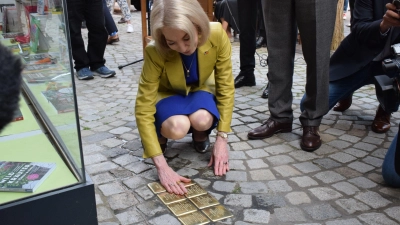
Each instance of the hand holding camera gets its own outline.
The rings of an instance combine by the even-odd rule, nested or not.
[[[386,6],[387,10],[380,25],[380,29],[381,33],[385,33],[390,27],[400,27],[400,0],[393,0],[393,2],[391,3],[387,3]]]

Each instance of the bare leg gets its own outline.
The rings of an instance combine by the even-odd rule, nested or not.
[[[197,141],[204,141],[206,140],[208,135],[205,131],[207,131],[212,125],[214,117],[206,110],[202,109],[200,109],[194,113],[189,116],[189,118],[191,125],[193,129],[193,138]]]

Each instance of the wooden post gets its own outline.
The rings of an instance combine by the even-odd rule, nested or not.
[[[331,50],[336,50],[340,44],[344,37],[344,31],[343,14],[344,0],[338,0],[337,10],[336,17],[335,25],[334,30],[331,47]]]
[[[142,31],[142,36],[143,54],[144,57],[144,51],[147,44],[147,42],[146,40],[148,36],[147,29],[147,22],[146,18],[147,10],[147,5],[146,7],[147,1],[145,0],[141,0],[141,13]]]

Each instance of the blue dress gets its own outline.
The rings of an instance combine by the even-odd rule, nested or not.
[[[216,126],[218,122],[220,117],[216,104],[216,100],[215,96],[211,93],[204,91],[198,91],[194,92],[190,92],[187,96],[178,94],[166,98],[161,100],[156,104],[155,123],[156,129],[158,136],[161,136],[160,131],[162,123],[167,119],[172,116],[177,115],[189,115],[195,112],[200,109],[204,109],[211,113],[214,117],[214,121],[212,127],[208,131],[209,134]],[[181,54],[182,60],[184,64],[183,66],[184,70],[184,76],[186,80],[186,85],[198,85],[198,72],[197,53],[197,49],[193,54],[188,56]],[[188,68],[190,72],[187,75],[186,68]],[[191,133],[192,128],[191,128],[188,133]]]

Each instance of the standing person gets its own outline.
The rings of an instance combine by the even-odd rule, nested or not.
[[[161,183],[169,193],[182,194],[188,192],[182,183],[191,181],[177,174],[167,163],[163,155],[168,139],[181,139],[188,133],[192,133],[192,142],[195,150],[200,153],[206,152],[210,145],[209,134],[215,127],[218,131],[208,167],[214,165],[214,174],[221,177],[229,170],[227,140],[227,132],[231,131],[230,125],[232,118],[234,99],[234,84],[232,75],[231,46],[229,39],[219,22],[209,22],[207,16],[197,0],[158,0],[154,2],[151,17],[151,26],[153,41],[145,49],[144,63],[139,83],[135,107],[135,112],[138,129],[142,140],[144,151],[143,158],[152,158],[156,168]]]
[[[295,48],[298,28],[302,39],[302,48],[304,57],[307,64],[307,72],[305,91],[307,96],[304,102],[304,110],[300,117],[300,121],[303,127],[303,133],[300,145],[303,150],[308,151],[313,151],[317,149],[321,146],[321,141],[319,133],[319,127],[322,118],[328,110],[328,99],[329,67],[330,49],[333,33],[336,15],[337,1],[325,0],[290,0],[286,1],[266,0],[262,1],[265,22],[267,41],[269,73],[269,87],[270,91],[269,95],[268,104],[271,117],[260,126],[252,130],[248,134],[248,139],[260,139],[267,138],[277,133],[292,131],[293,116],[292,103],[293,98],[291,90],[293,79]]]
[[[241,32],[239,36],[240,46],[240,71],[239,75],[235,79],[235,88],[239,88],[245,86],[255,86],[256,82],[254,73],[255,65],[256,38],[257,9],[257,0],[237,0],[238,12],[239,28]]]
[[[111,77],[115,75],[115,71],[108,69],[105,65],[104,53],[105,51],[108,35],[105,26],[105,18],[103,12],[103,5],[102,0],[83,1],[79,0],[67,0],[68,15],[68,19],[70,31],[72,54],[76,71],[76,75],[78,79],[83,80],[93,79],[93,75],[97,75],[103,78]],[[81,32],[82,21],[86,21],[88,32],[88,46],[86,51],[84,43]]]
[[[115,42],[119,42],[118,30],[115,23],[107,6],[106,0],[102,0],[103,4],[103,11],[105,18],[105,26],[109,36],[107,40],[107,44],[111,44]]]
[[[132,33],[134,30],[133,26],[131,22],[131,18],[132,18],[129,6],[127,2],[127,0],[117,0],[117,2],[120,8],[123,15],[119,21],[117,22],[120,24],[127,23],[127,31],[128,33]],[[113,12],[114,2],[114,0],[107,0],[107,4],[110,12]]]
[[[349,0],[344,0],[343,15],[343,19],[346,20],[347,18],[346,14],[347,14],[348,7],[349,3]]]

